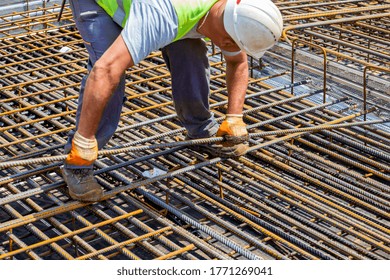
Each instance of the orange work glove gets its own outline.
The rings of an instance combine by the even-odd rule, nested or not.
[[[243,114],[226,114],[226,119],[222,122],[216,135],[218,137],[224,137],[225,141],[221,143],[224,146],[233,146],[244,142],[248,140],[248,133],[246,128],[246,124],[243,121]]]
[[[79,166],[87,166],[93,164],[97,157],[98,151],[98,147],[96,139],[89,139],[84,137],[76,131],[72,141],[72,147],[70,152],[65,160],[67,164]]]

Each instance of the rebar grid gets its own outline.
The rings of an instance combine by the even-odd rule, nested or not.
[[[0,169],[0,259],[278,259],[388,259],[390,255],[389,198],[389,127],[371,113],[367,116],[374,123],[357,127],[363,112],[354,111],[347,100],[327,97],[324,104],[314,101],[322,99],[322,91],[305,80],[290,84],[289,72],[255,74],[251,79],[244,109],[249,131],[254,135],[250,140],[251,152],[238,159],[211,158],[188,147],[164,147],[115,153],[100,157],[96,163],[96,177],[105,190],[104,201],[92,204],[70,200],[58,169],[61,162],[29,163]],[[85,71],[87,54],[70,18],[70,9],[65,9],[61,26],[53,23],[57,11],[46,8],[44,14],[39,8],[35,17],[30,11],[28,21],[12,26],[5,22],[0,28],[5,36],[1,39],[0,76],[0,143],[1,163],[60,155],[69,131],[74,128],[79,86]],[[126,100],[117,132],[107,145],[107,149],[180,142],[184,140],[184,131],[176,117],[172,102],[170,76],[158,51],[127,72]],[[224,64],[217,49],[210,48],[211,70],[211,107],[217,119],[224,116],[227,99]],[[37,25],[44,27],[44,32],[30,32]],[[355,5],[358,1],[341,1],[340,5]],[[315,133],[308,129],[318,125],[324,127]],[[20,13],[20,20],[27,18],[26,14]],[[296,96],[291,96],[292,87]]]
[[[334,60],[343,64],[356,67],[374,65],[388,69],[390,65],[390,36],[389,31],[390,23],[389,19],[390,11],[390,1],[353,1],[319,1],[275,1],[281,10],[284,16],[286,27],[284,31],[284,40],[291,41],[298,38],[308,42],[325,48],[330,59]],[[382,73],[379,68],[376,74],[388,79],[388,73]],[[312,51],[318,50],[302,44],[304,49]]]

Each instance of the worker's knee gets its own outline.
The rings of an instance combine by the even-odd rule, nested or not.
[[[96,81],[102,82],[103,81],[109,86],[113,89],[115,89],[118,84],[120,80],[121,75],[119,72],[115,71],[115,66],[113,65],[100,60],[98,60],[93,67],[90,74],[90,78]]]

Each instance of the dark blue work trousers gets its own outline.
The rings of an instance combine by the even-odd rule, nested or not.
[[[218,125],[209,109],[210,79],[210,68],[207,56],[207,48],[205,42],[200,39],[185,39],[174,42],[162,49],[163,57],[171,73],[172,79],[172,92],[175,109],[179,119],[191,138],[201,138],[213,136],[218,129]],[[85,46],[89,54],[88,70],[91,70],[94,64],[122,32],[122,28],[114,22],[110,16],[93,0],[70,0],[70,5],[76,25],[84,41]],[[114,133],[118,125],[124,99],[125,85],[125,78],[124,73],[119,84],[113,93],[100,121],[96,136],[100,150],[107,143]],[[80,89],[76,119],[76,129],[78,124],[83,101],[83,94],[88,74],[82,80]],[[74,132],[71,132],[65,148],[65,153],[70,152],[71,142]],[[66,166],[70,168],[80,168],[75,166]]]

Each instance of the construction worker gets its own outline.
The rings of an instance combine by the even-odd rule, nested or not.
[[[64,151],[68,155],[61,170],[72,198],[84,201],[99,201],[103,194],[102,188],[93,176],[93,164],[97,157],[97,151],[107,143],[117,128],[124,97],[125,80],[124,76],[125,70],[143,60],[150,52],[160,49],[172,76],[172,94],[178,118],[186,129],[188,139],[223,136],[227,139],[223,143],[201,146],[214,155],[229,157],[241,156],[246,153],[248,136],[242,113],[248,79],[248,68],[247,53],[257,59],[276,43],[282,33],[283,23],[280,12],[270,0],[92,0],[69,0],[75,21],[89,54],[89,75],[82,81],[76,120],[76,132],[71,134]],[[228,96],[228,106],[225,120],[219,126],[209,108],[209,66],[204,37],[208,38],[221,49],[226,61],[226,77]]]

